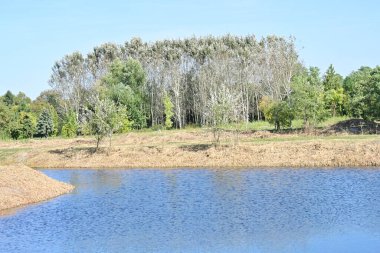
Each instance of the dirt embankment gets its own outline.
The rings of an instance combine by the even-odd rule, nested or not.
[[[74,187],[68,184],[52,179],[42,173],[23,165],[12,165],[8,166],[0,166],[0,211],[3,210],[37,202],[45,200],[70,192]]]
[[[114,136],[111,152],[107,147],[107,142],[103,143],[102,148],[95,152],[95,140],[90,137],[83,137],[72,139],[57,139],[21,141],[15,142],[0,142],[0,150],[4,155],[3,164],[12,164],[16,162],[21,162],[31,167],[44,168],[142,168],[211,167],[347,167],[355,167],[380,166],[380,135],[355,135],[345,134],[321,136],[315,136],[295,134],[280,134],[263,131],[241,133],[236,141],[236,137],[233,132],[225,132],[221,138],[222,142],[218,148],[212,144],[212,133],[202,130],[190,131],[182,130],[181,131],[139,132]]]

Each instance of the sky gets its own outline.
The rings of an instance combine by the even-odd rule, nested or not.
[[[138,0],[132,1],[122,0],[1,0],[0,7],[0,96],[9,90],[15,93],[21,91],[33,99],[42,91],[50,88],[48,82],[53,64],[67,54],[77,51],[87,54],[94,47],[107,42],[122,43],[136,36],[151,42],[162,39],[175,39],[196,36],[233,34],[231,35],[254,35],[259,38],[269,35],[294,36],[300,58],[306,66],[317,66],[324,72],[330,64],[333,64],[337,72],[344,76],[364,65],[374,67],[380,64],[380,1],[376,0],[334,0],[317,0],[313,1],[297,0],[265,0],[260,1],[236,0],[231,1],[221,0],[164,0],[158,1]]]

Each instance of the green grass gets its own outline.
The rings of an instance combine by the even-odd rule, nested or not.
[[[241,131],[254,130],[258,131],[261,130],[273,130],[274,128],[274,126],[264,121],[255,121],[253,122],[244,123],[239,123],[223,125],[222,124],[221,128],[227,130],[236,130],[236,129]]]
[[[23,151],[30,150],[30,148],[3,148],[5,149],[0,149],[0,164],[3,160],[4,161],[10,156],[15,154],[16,153]]]
[[[241,131],[248,130],[260,131],[265,130],[270,131],[275,129],[274,126],[269,123],[265,121],[255,121],[253,122],[244,123],[230,124],[221,126],[221,128],[228,130],[235,130],[237,129]],[[325,128],[333,125],[339,122],[350,119],[346,116],[340,116],[338,117],[333,117],[329,118],[324,121],[317,124],[318,129],[319,128]],[[303,120],[299,119],[297,119],[292,121],[292,125],[290,129],[299,129],[303,128]]]
[[[279,136],[273,137],[260,139],[258,138],[254,138],[249,141],[256,142],[273,142],[294,141],[300,141],[321,140],[328,140],[335,141],[333,140],[340,141],[349,141],[370,140],[377,140],[378,138],[377,136],[373,135],[352,135],[336,136],[330,135],[332,136],[317,136],[309,135],[311,136],[300,135],[302,136],[278,137]]]
[[[249,130],[258,131],[270,131],[275,130],[274,125],[271,124],[265,121],[255,121],[246,123],[246,122],[226,124],[219,127],[226,130],[230,130],[251,131]],[[181,129],[175,129],[166,130],[162,125],[157,125],[151,128],[146,128],[139,130],[133,130],[130,132],[137,133],[155,133],[163,131],[169,131],[173,132],[182,131],[180,132],[187,131],[198,131],[204,129],[209,129],[209,127],[201,127],[197,125],[191,124]],[[325,128],[335,124],[341,121],[351,119],[346,116],[339,116],[337,117],[333,117],[329,118],[324,121],[317,124],[317,128]],[[299,119],[292,120],[292,125],[290,129],[303,129],[303,120]]]
[[[350,117],[344,116],[340,116],[336,117],[333,117],[329,118],[322,122],[321,122],[317,125],[318,127],[325,128],[331,126],[340,122],[343,121],[350,119]]]

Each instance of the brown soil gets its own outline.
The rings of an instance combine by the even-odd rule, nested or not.
[[[69,192],[74,188],[71,185],[51,179],[42,173],[23,165],[14,165],[10,166],[0,166],[0,214],[2,214],[3,210],[12,208],[27,204],[33,203],[49,199],[65,193]]]
[[[372,122],[374,121],[369,121],[362,119],[350,119],[348,120],[342,121],[334,125],[333,125],[324,131],[324,132],[329,133],[341,133],[360,134],[380,134],[380,123]]]
[[[44,168],[126,168],[137,167],[142,168],[211,167],[346,167],[380,166],[380,135],[357,135],[341,134],[325,136],[321,135],[317,136],[294,134],[275,134],[263,131],[259,132],[246,132],[237,136],[232,132],[224,132],[221,138],[222,142],[217,148],[212,143],[212,133],[202,129],[189,131],[134,132],[129,134],[115,136],[110,151],[105,141],[100,150],[95,151],[95,140],[90,137],[82,137],[74,139],[47,139],[37,140],[0,142],[0,151],[7,154],[5,159],[0,162],[4,164],[12,164],[16,162],[21,162],[31,167]]]

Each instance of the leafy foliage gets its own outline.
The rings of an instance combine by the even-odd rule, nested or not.
[[[333,65],[330,65],[325,74],[323,82],[323,85],[325,93],[325,104],[327,109],[329,109],[331,116],[335,117],[337,113],[338,112],[341,116],[343,112],[343,106],[345,102],[346,96],[344,93],[343,84],[343,77],[336,73],[334,68]]]
[[[374,69],[370,72],[370,77],[364,89],[364,95],[365,93],[364,99],[363,118],[371,120],[380,119],[380,66],[379,66]]]
[[[364,113],[365,101],[364,102],[365,92],[366,86],[371,76],[372,69],[369,67],[362,67],[358,70],[353,72],[345,78],[344,83],[344,89],[347,95],[347,111],[350,116],[357,117],[362,117]]]
[[[61,133],[63,137],[73,137],[77,135],[78,127],[78,125],[75,112],[74,111],[70,111],[66,117],[64,123],[62,127]]]
[[[0,101],[0,133],[3,137],[6,133],[9,125],[9,123],[11,120],[11,112],[9,108],[5,103]]]
[[[140,63],[136,60],[130,58],[124,62],[117,60],[111,64],[109,73],[102,80],[106,87],[105,92],[107,97],[113,100],[117,104],[123,105],[127,107],[130,114],[130,119],[133,124],[133,128],[140,129],[147,126],[146,115],[146,98],[143,91],[143,88],[146,82],[145,73]]]
[[[170,99],[170,97],[166,94],[163,101],[165,109],[165,127],[168,129],[172,128],[173,126],[172,118],[174,114],[173,111],[173,104]]]
[[[333,66],[334,65],[330,65],[325,74],[323,80],[323,86],[325,91],[332,90],[336,90],[342,87],[343,85],[343,79],[341,75],[337,74]]]
[[[332,117],[335,117],[337,112],[339,112],[339,114],[342,114],[344,103],[345,103],[346,95],[345,95],[343,87],[339,87],[341,88],[327,90],[325,93],[325,102],[329,107],[331,114],[332,112]]]
[[[21,137],[24,138],[32,138],[35,131],[35,119],[32,114],[28,113],[22,112],[20,116],[21,133]]]
[[[293,92],[291,98],[293,107],[297,117],[303,120],[305,128],[315,127],[317,123],[323,120],[326,116],[323,87],[320,77],[318,68],[312,67],[308,70],[293,78],[292,86]]]
[[[37,123],[36,130],[36,135],[47,138],[49,136],[51,136],[54,130],[54,127],[52,118],[50,113],[48,109],[44,109],[40,115],[40,116]]]
[[[8,90],[4,95],[2,99],[5,104],[5,105],[10,106],[14,104],[15,97],[12,92]]]
[[[54,64],[49,82],[52,89],[43,92],[33,101],[21,92],[14,94],[8,90],[0,99],[0,138],[31,138],[34,133],[39,136],[61,135],[67,137],[85,134],[94,134],[97,138],[97,147],[102,137],[109,137],[111,146],[112,134],[126,132],[132,129],[141,129],[149,126],[153,127],[180,128],[194,125],[211,127],[218,142],[222,126],[233,123],[248,125],[249,121],[261,120],[263,115],[278,130],[291,126],[293,119],[303,122],[304,128],[314,127],[327,117],[342,116],[357,117],[372,120],[380,119],[380,68],[362,67],[343,79],[331,64],[322,78],[318,68],[312,67],[305,70],[298,58],[293,38],[270,36],[258,40],[253,36],[242,37],[227,35],[219,37],[206,37],[159,41],[147,43],[138,38],[134,38],[122,45],[107,43],[96,47],[86,55],[76,52],[65,56]]]
[[[129,129],[130,124],[128,120],[127,110],[125,106],[117,106],[112,100],[106,99],[101,100],[98,96],[93,99],[94,107],[89,120],[89,126],[91,133],[95,136],[96,140],[96,149],[98,149],[101,141],[104,137],[109,137],[109,147],[111,147],[112,135],[116,132]]]
[[[274,101],[267,97],[263,97],[263,98],[260,103],[260,108],[263,112],[266,120],[270,123],[274,125],[275,125],[275,129],[278,131],[282,128],[286,127],[290,127],[293,119],[294,119],[294,113],[291,107],[290,106],[288,101]]]

